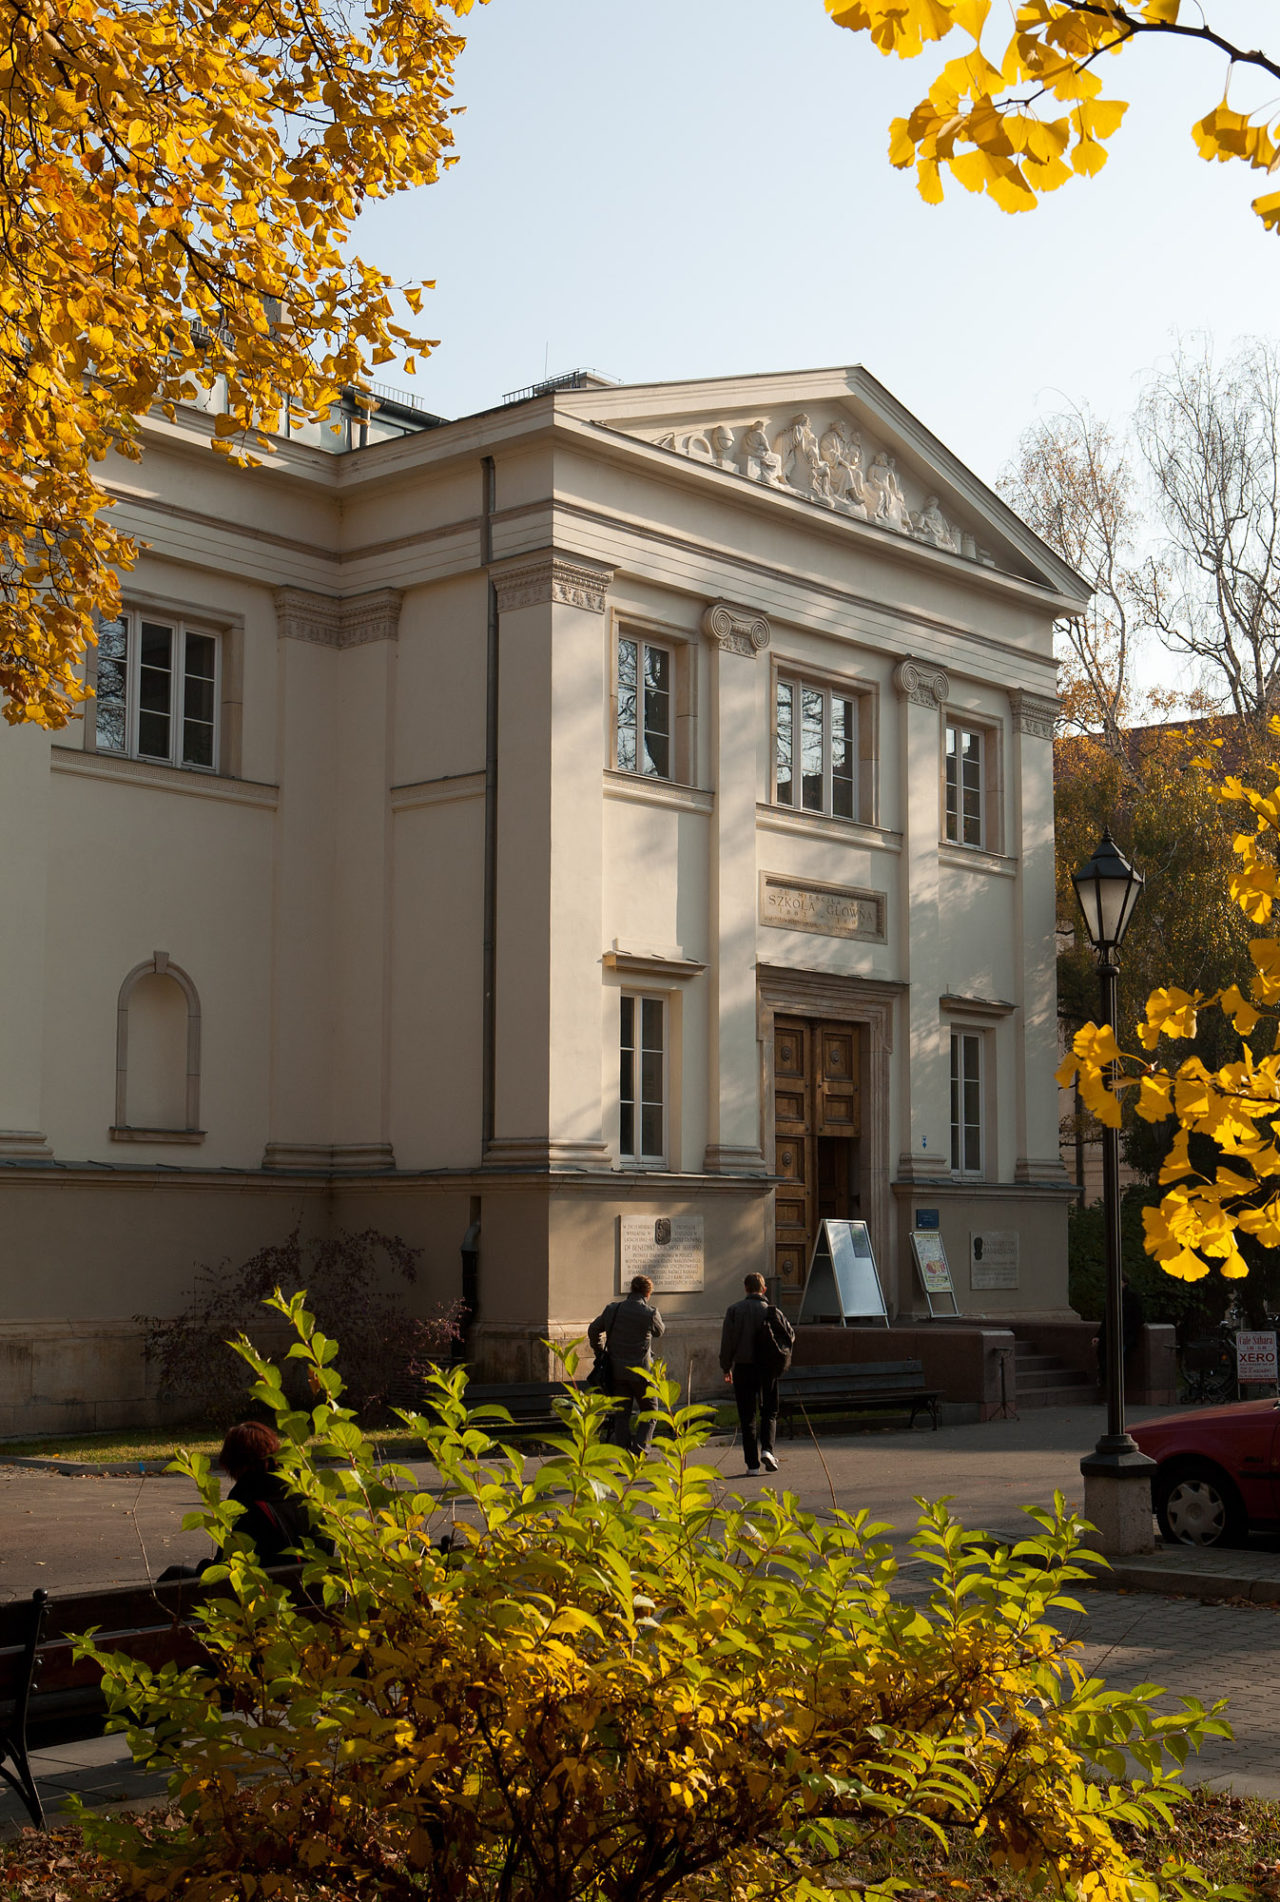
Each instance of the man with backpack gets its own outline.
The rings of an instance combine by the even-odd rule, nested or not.
[[[779,1309],[767,1299],[764,1277],[752,1272],[744,1280],[745,1298],[731,1305],[724,1318],[719,1360],[727,1382],[733,1385],[739,1415],[746,1468],[750,1475],[779,1469],[774,1449],[779,1377],[789,1364],[795,1331]]]

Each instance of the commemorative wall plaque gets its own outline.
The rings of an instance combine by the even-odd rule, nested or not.
[[[619,1292],[627,1293],[632,1277],[646,1274],[653,1282],[655,1292],[695,1292],[704,1287],[704,1224],[702,1215],[645,1216],[620,1214]]]
[[[1019,1231],[1014,1230],[987,1230],[980,1233],[970,1232],[970,1289],[1015,1289],[1019,1287],[1020,1245]]]

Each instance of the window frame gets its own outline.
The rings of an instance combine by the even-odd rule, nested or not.
[[[987,1100],[989,1058],[986,1032],[967,1025],[950,1025],[949,1096],[949,1154],[951,1175],[969,1181],[986,1179],[989,1136],[988,1125],[990,1110]],[[975,1122],[966,1121],[963,1091],[970,1082],[976,1091],[977,1117]],[[963,1054],[966,1046],[971,1046],[977,1057],[976,1078],[968,1079],[963,1072]],[[977,1141],[977,1162],[971,1165],[966,1162],[966,1137],[970,1130],[976,1131]],[[957,1051],[961,1054],[961,1070],[957,1071]],[[957,1120],[957,1085],[961,1093]]]
[[[769,687],[768,770],[768,801],[776,810],[792,814],[799,820],[832,820],[841,825],[877,825],[877,697],[874,687],[864,680],[776,657],[771,668]],[[820,809],[779,799],[779,694],[786,685],[792,689],[793,736],[795,731],[796,689],[811,691],[823,695],[823,803]],[[832,788],[834,778],[831,759],[832,702],[838,700],[848,703],[850,711],[851,770],[847,776],[852,793],[852,814],[833,811]],[[796,780],[793,761],[793,788]]]
[[[640,780],[663,784],[681,784],[680,714],[681,710],[681,655],[676,643],[636,624],[619,621],[613,629],[612,658],[613,680],[610,758],[613,769]],[[668,668],[667,699],[667,772],[647,772],[641,764],[625,765],[620,758],[622,730],[621,650],[625,641],[636,649],[636,713],[631,730],[637,763],[644,757],[646,728],[644,721],[645,692],[643,686],[646,652],[653,651],[665,656]]]
[[[200,620],[164,608],[126,603],[111,621],[100,619],[92,659],[92,681],[95,691],[93,722],[86,719],[86,739],[92,738],[91,750],[104,758],[133,759],[143,763],[197,773],[219,775],[223,740],[222,702],[225,691],[226,647],[222,631]],[[164,716],[170,724],[170,744],[167,754],[141,751],[139,728],[146,709],[141,705],[143,625],[166,628],[171,637],[168,709]],[[98,692],[100,675],[99,649],[103,633],[119,621],[125,625],[124,710],[125,744],[118,747],[104,742],[98,721],[103,702]],[[184,758],[187,722],[186,691],[188,679],[208,678],[211,686],[211,717],[198,723],[210,729],[210,758],[207,762]],[[191,639],[210,641],[212,648],[212,676],[188,675],[188,647]]]
[[[669,993],[626,985],[619,992],[617,1048],[618,1052],[618,1153],[620,1166],[637,1170],[666,1170],[668,1163],[671,1129],[670,1077],[673,1015]],[[646,1004],[656,1007],[661,1034],[660,1097],[661,1147],[655,1152],[644,1147],[644,1109],[653,1106],[653,1099],[644,1097],[643,1069],[644,1043],[636,1043],[637,1021],[641,1040],[645,1034]],[[629,1049],[632,1059],[632,1096],[624,1096],[623,1055]],[[632,1121],[632,1148],[625,1145],[624,1134],[628,1105]],[[632,1012],[632,1043],[624,1043],[627,1006]],[[640,1076],[635,1073],[638,1055]],[[639,1147],[634,1143],[639,1134]]]
[[[1003,852],[1001,726],[969,712],[946,710],[942,722],[940,843],[965,851],[999,853]],[[957,780],[961,798],[956,807],[957,831],[954,836],[949,829],[952,815],[949,800],[949,767],[951,759],[961,757],[948,751],[952,734],[972,736],[980,742],[981,752],[978,775],[979,839],[964,839],[963,785]]]

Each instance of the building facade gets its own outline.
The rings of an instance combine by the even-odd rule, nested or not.
[[[857,369],[625,387],[587,376],[451,423],[388,407],[389,426],[288,442],[247,471],[210,453],[211,418],[195,407],[147,424],[144,461],[112,471],[118,518],[145,545],[118,621],[101,629],[88,716],[59,734],[7,729],[0,738],[6,864],[0,1044],[0,1433],[137,1416],[143,1389],[136,1315],[182,1308],[196,1263],[243,1257],[292,1228],[378,1227],[422,1246],[424,1306],[459,1295],[461,1241],[478,1224],[477,1362],[496,1377],[538,1374],[544,1336],[578,1335],[637,1265],[657,1263],[674,1366],[709,1373],[722,1309],[754,1268],[795,1299],[823,1216],[867,1221],[892,1315],[923,1313],[907,1238],[918,1221],[939,1225],[966,1315],[1066,1317],[1066,1187],[1057,1131],[1052,779],[1053,619],[1081,602],[1080,581],[864,370]]]

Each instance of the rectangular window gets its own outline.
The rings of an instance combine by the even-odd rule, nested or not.
[[[623,635],[618,640],[616,762],[618,770],[666,780],[672,779],[672,714],[674,662],[671,650]]]
[[[658,1165],[665,1161],[666,1137],[665,1044],[665,1004],[663,998],[626,993],[621,996],[619,1099],[620,1121],[619,1151],[623,1161]]]
[[[856,817],[856,700],[820,686],[781,677],[777,681],[775,715],[775,803],[807,811],[851,819]]]
[[[946,728],[945,777],[945,838],[949,841],[980,847],[986,845],[984,736],[983,731],[949,723]]]
[[[951,1036],[951,1088],[950,1092],[951,1166],[953,1173],[979,1176],[983,1171],[982,1081],[982,1032],[952,1031]]]
[[[217,769],[218,637],[189,628],[182,623],[129,611],[100,627],[97,646],[96,749],[196,769]]]

